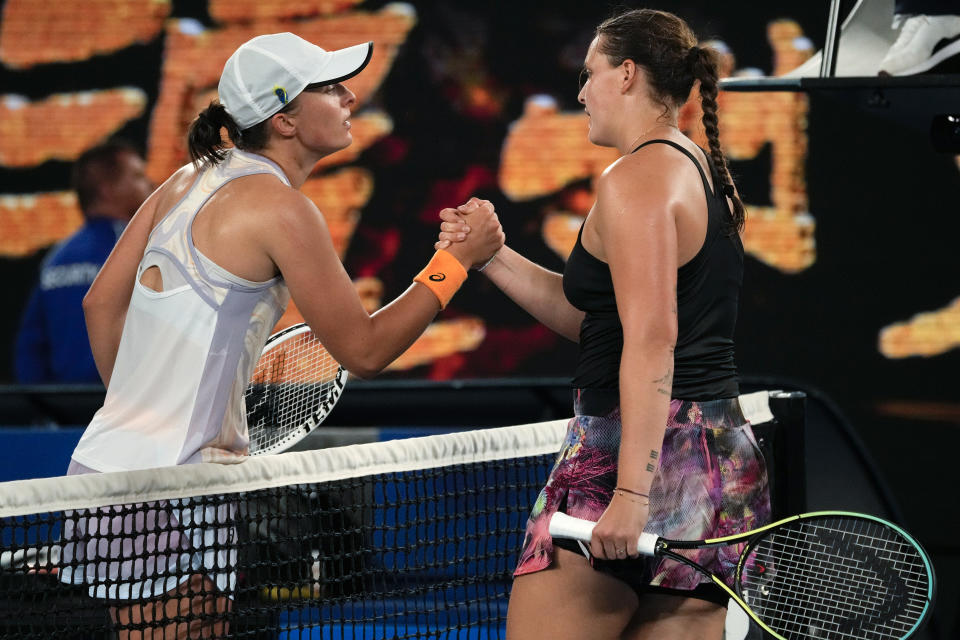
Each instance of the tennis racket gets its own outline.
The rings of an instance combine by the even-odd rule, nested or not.
[[[756,623],[775,638],[782,640],[862,639],[878,640],[910,638],[933,607],[935,577],[929,558],[920,545],[901,528],[873,516],[837,511],[825,511],[796,515],[746,533],[698,541],[674,541],[644,532],[637,543],[642,555],[667,557],[697,569],[730,595]],[[675,550],[689,549],[745,543],[736,568],[733,590],[723,580]],[[557,512],[550,520],[550,535],[589,541],[595,523]]]
[[[300,323],[271,335],[265,344],[244,396],[247,416],[250,455],[262,455],[282,452],[305,437],[324,421],[337,402],[347,381],[348,373],[327,351],[306,324]]]

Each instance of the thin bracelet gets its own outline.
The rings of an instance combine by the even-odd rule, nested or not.
[[[645,506],[649,506],[649,500],[643,500],[636,498],[622,490],[617,490],[617,494],[621,497],[638,504],[641,504]]]
[[[500,249],[498,249],[484,264],[474,270],[482,272],[486,267],[490,265],[499,253]]]
[[[649,495],[631,490],[623,487],[616,487],[617,491],[629,493],[638,496],[646,498],[649,500]]]

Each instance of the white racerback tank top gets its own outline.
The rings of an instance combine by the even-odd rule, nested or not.
[[[265,282],[251,282],[233,275],[200,254],[192,242],[192,223],[199,210],[217,190],[236,178],[256,174],[272,174],[290,185],[279,166],[263,157],[232,148],[219,165],[204,165],[187,194],[151,232],[139,268],[104,404],[91,421],[74,452],[73,460],[95,471],[118,471],[203,462],[239,462],[248,452],[248,439],[243,393],[263,345],[289,301],[289,293],[280,276]],[[154,265],[160,269],[164,291],[155,291],[139,283],[143,272]]]

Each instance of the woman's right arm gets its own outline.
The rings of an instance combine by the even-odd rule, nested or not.
[[[579,342],[580,327],[585,314],[568,302],[562,288],[562,275],[542,267],[504,245],[482,272],[487,277],[510,298],[539,321],[552,330],[574,342]],[[449,209],[442,210],[440,216],[444,223],[442,228],[451,230],[441,232],[440,239],[434,246],[439,249],[446,247],[452,249],[473,233],[471,212],[475,209],[469,205],[477,199],[473,199],[457,210]],[[464,222],[472,227],[470,232],[458,235],[452,230]]]
[[[521,255],[505,245],[482,272],[500,289],[510,298],[547,327],[574,342],[579,342],[579,334],[584,312],[574,307],[568,302],[562,289],[562,275],[544,268]]]

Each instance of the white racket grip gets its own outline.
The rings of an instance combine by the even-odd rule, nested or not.
[[[550,518],[549,529],[550,535],[554,537],[569,538],[590,542],[596,522],[573,517],[561,512],[557,512]],[[659,536],[644,531],[640,536],[637,547],[640,554],[648,556],[654,556],[656,546]]]
[[[569,538],[580,540],[586,542],[590,542],[592,535],[592,531],[597,523],[591,521],[573,517],[561,512],[555,512],[550,520],[549,527],[549,534],[554,537]]]
[[[656,544],[660,537],[655,534],[647,532],[642,532],[638,541],[638,551],[641,555],[650,556],[655,556]]]

